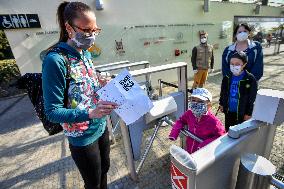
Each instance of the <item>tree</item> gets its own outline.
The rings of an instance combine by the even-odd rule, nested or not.
[[[5,59],[13,59],[14,57],[9,44],[8,39],[7,39],[5,34],[3,30],[0,30],[0,60]]]

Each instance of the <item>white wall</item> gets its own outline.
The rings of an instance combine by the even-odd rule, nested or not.
[[[215,50],[215,55],[216,69],[220,69],[221,54],[223,50],[231,41],[232,27],[227,30],[228,38],[224,39],[219,38],[220,32],[222,28],[223,21],[229,21],[233,22],[234,15],[248,15],[255,16],[253,10],[255,6],[251,4],[238,4],[214,2],[210,2],[210,9],[209,13],[204,13],[202,9],[203,4],[203,0],[104,0],[104,11],[98,11],[95,10],[99,27],[103,27],[103,32],[97,39],[97,45],[102,48],[102,54],[93,61],[99,64],[123,60],[137,61],[142,60],[149,60],[152,65],[156,65],[180,61],[185,61],[190,63],[190,57],[193,46],[199,43],[197,32],[203,29],[209,32],[209,42],[212,44],[218,44],[220,48]],[[41,62],[39,58],[39,53],[44,49],[56,42],[58,38],[58,34],[37,35],[36,32],[58,30],[56,19],[56,11],[57,7],[61,1],[57,0],[0,0],[0,10],[1,14],[38,14],[42,27],[42,29],[5,30],[14,54],[18,65],[22,74],[29,72],[41,72]],[[259,16],[280,16],[282,9],[273,7],[262,7],[261,12]],[[126,27],[146,24],[165,24],[166,27],[160,28],[145,28],[123,29]],[[115,40],[122,39],[125,51],[124,55],[117,54],[115,48]],[[158,78],[162,78],[168,81],[176,80],[175,72],[169,72],[162,75],[154,76],[154,81]],[[178,57],[173,56],[175,47],[189,52]],[[187,43],[179,44],[175,44],[177,35],[180,31],[183,35],[183,40]],[[153,44],[157,37],[165,37],[164,42],[157,44]],[[95,0],[86,0],[85,2],[95,9]],[[167,26],[169,24],[193,24],[193,26]],[[152,42],[150,46],[146,47],[142,44],[146,41]],[[189,64],[189,75],[193,75]],[[209,23],[212,25],[201,25],[205,23]]]

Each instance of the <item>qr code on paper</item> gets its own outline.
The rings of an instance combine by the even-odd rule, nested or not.
[[[128,75],[126,76],[125,76],[123,80],[119,81],[119,82],[126,91],[128,91],[134,86],[134,82],[132,81]]]

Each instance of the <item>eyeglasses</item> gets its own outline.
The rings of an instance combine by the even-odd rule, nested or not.
[[[82,31],[83,31],[84,35],[87,37],[89,37],[93,35],[99,35],[102,30],[101,28],[96,28],[92,30],[90,29],[86,29],[79,27],[75,25],[71,25],[71,26],[76,28]]]

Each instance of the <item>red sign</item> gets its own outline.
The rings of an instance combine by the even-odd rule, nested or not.
[[[190,189],[188,188],[187,188],[188,178],[188,177],[181,172],[171,161],[171,174],[172,188],[174,189]]]

